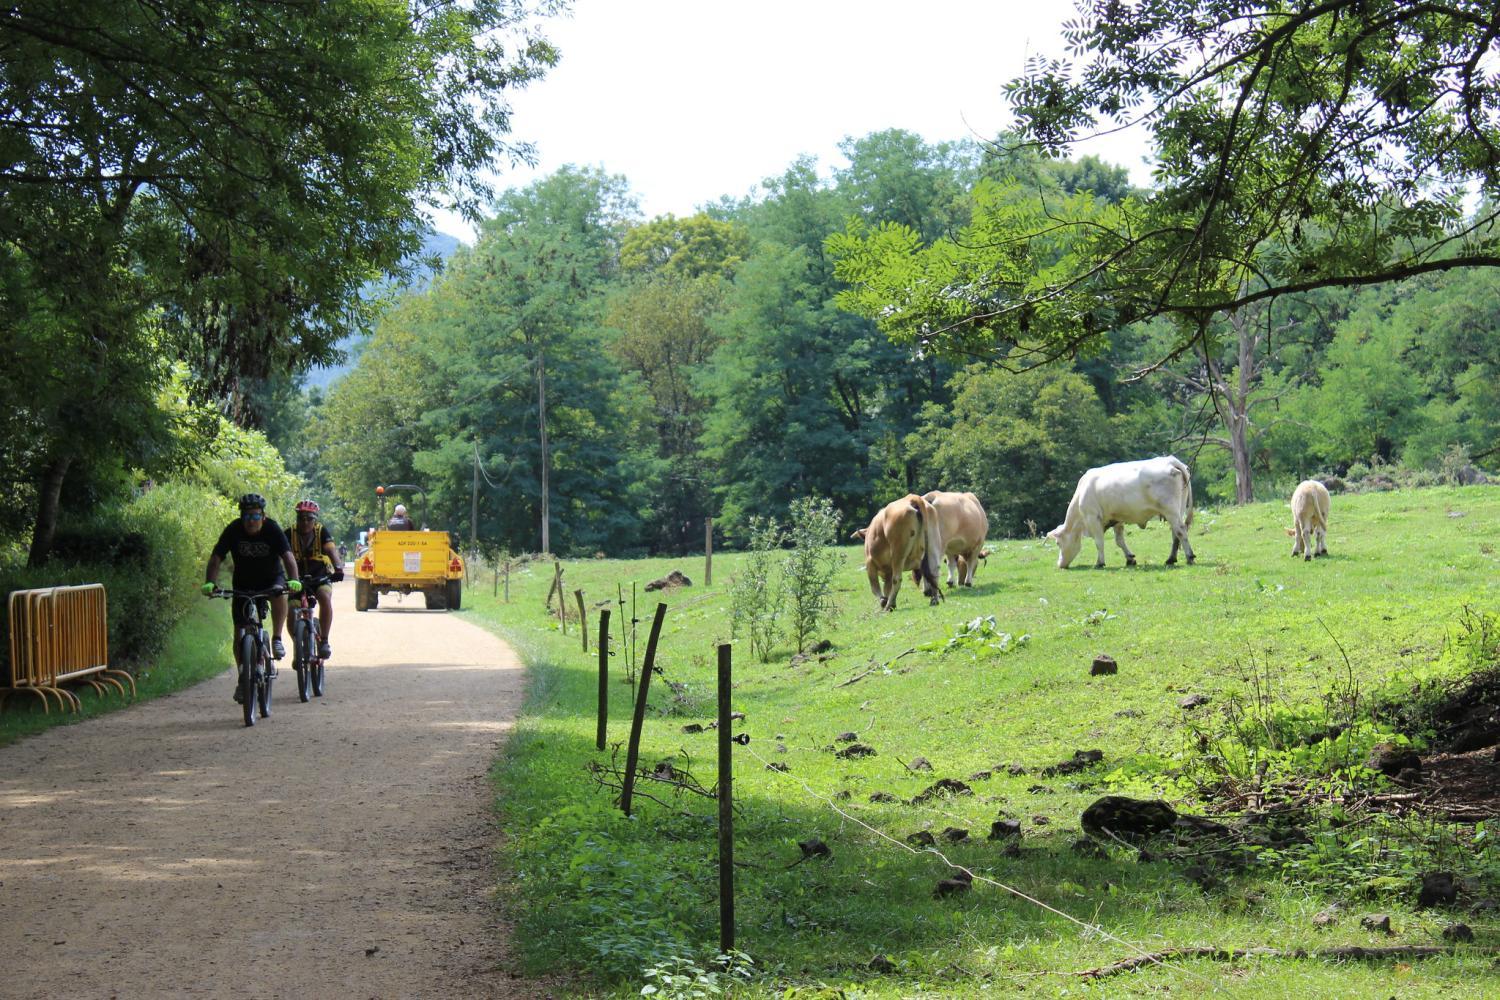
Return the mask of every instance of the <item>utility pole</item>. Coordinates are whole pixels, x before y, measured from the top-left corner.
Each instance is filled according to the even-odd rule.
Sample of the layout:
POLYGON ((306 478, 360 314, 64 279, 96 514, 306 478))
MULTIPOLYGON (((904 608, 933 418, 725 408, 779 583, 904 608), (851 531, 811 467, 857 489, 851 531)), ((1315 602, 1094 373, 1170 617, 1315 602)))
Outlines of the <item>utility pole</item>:
POLYGON ((477 546, 477 505, 480 465, 480 456, 478 442, 476 437, 474 444, 474 459, 473 482, 471 496, 471 532, 470 547, 471 553, 477 546))
POLYGON ((550 463, 547 434, 546 413, 545 361, 544 349, 538 348, 538 394, 541 461, 540 498, 541 530, 541 550, 544 555, 550 553, 549 473, 550 463))

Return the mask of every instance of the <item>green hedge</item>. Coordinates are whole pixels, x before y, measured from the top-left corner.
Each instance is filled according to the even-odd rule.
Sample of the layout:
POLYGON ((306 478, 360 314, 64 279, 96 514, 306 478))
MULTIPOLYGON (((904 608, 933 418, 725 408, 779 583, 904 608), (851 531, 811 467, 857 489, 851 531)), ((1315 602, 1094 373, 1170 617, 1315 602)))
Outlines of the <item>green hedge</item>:
MULTIPOLYGON (((0 592, 72 584, 103 583, 107 593, 111 665, 127 669, 151 661, 161 650, 171 630, 198 595, 204 564, 221 528, 234 516, 233 503, 205 485, 170 483, 156 487, 119 505, 112 505, 86 523, 71 526, 59 535, 54 557, 46 566, 34 569, 22 567, 0 568, 0 592)), ((9 642, 0 648, 0 677, 9 678, 9 642)), ((8 637, 8 599, 0 609, 0 626, 8 637)))

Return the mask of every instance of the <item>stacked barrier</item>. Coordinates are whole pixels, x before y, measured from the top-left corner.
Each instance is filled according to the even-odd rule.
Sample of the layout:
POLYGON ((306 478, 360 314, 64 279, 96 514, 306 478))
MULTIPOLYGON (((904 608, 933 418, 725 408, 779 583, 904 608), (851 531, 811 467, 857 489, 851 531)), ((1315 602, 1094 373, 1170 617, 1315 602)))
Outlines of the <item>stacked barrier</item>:
POLYGON ((101 694, 112 688, 124 696, 128 683, 131 695, 136 694, 133 678, 126 672, 108 668, 107 606, 105 590, 101 583, 17 591, 9 595, 9 634, 10 666, 9 688, 0 689, 0 706, 15 691, 31 692, 42 700, 45 712, 50 711, 50 697, 76 711, 82 706, 75 694, 61 685, 74 682, 87 683, 101 694))

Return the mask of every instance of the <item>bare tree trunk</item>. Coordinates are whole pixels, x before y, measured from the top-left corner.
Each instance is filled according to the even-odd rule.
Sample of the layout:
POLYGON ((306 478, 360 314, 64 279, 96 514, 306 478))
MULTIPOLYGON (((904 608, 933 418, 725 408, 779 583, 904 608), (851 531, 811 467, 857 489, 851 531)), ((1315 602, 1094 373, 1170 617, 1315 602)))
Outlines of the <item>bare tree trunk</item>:
POLYGON ((543 349, 538 351, 538 389, 541 466, 540 495, 541 549, 543 554, 550 553, 550 530, 549 483, 550 463, 546 419, 545 357, 543 349))
POLYGON ((1229 427, 1229 437, 1236 481, 1236 504, 1254 503, 1253 477, 1250 463, 1251 459, 1247 433, 1249 422, 1244 413, 1235 412, 1230 414, 1229 427))
POLYGON ((54 541, 61 489, 72 460, 71 455, 58 455, 51 460, 44 471, 39 491, 38 511, 27 566, 37 567, 45 563, 54 541))

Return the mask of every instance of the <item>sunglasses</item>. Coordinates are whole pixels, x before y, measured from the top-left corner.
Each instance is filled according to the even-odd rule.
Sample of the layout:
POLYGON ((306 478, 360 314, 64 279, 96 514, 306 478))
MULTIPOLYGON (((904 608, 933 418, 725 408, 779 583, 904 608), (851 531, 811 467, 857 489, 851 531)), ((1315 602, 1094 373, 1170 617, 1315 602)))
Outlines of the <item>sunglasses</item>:
POLYGON ((297 521, 315 521, 317 518, 315 514, 301 513, 297 515, 297 521))
POLYGON ((264 520, 265 515, 262 513, 247 513, 242 515, 244 520, 249 521, 256 522, 264 520))

